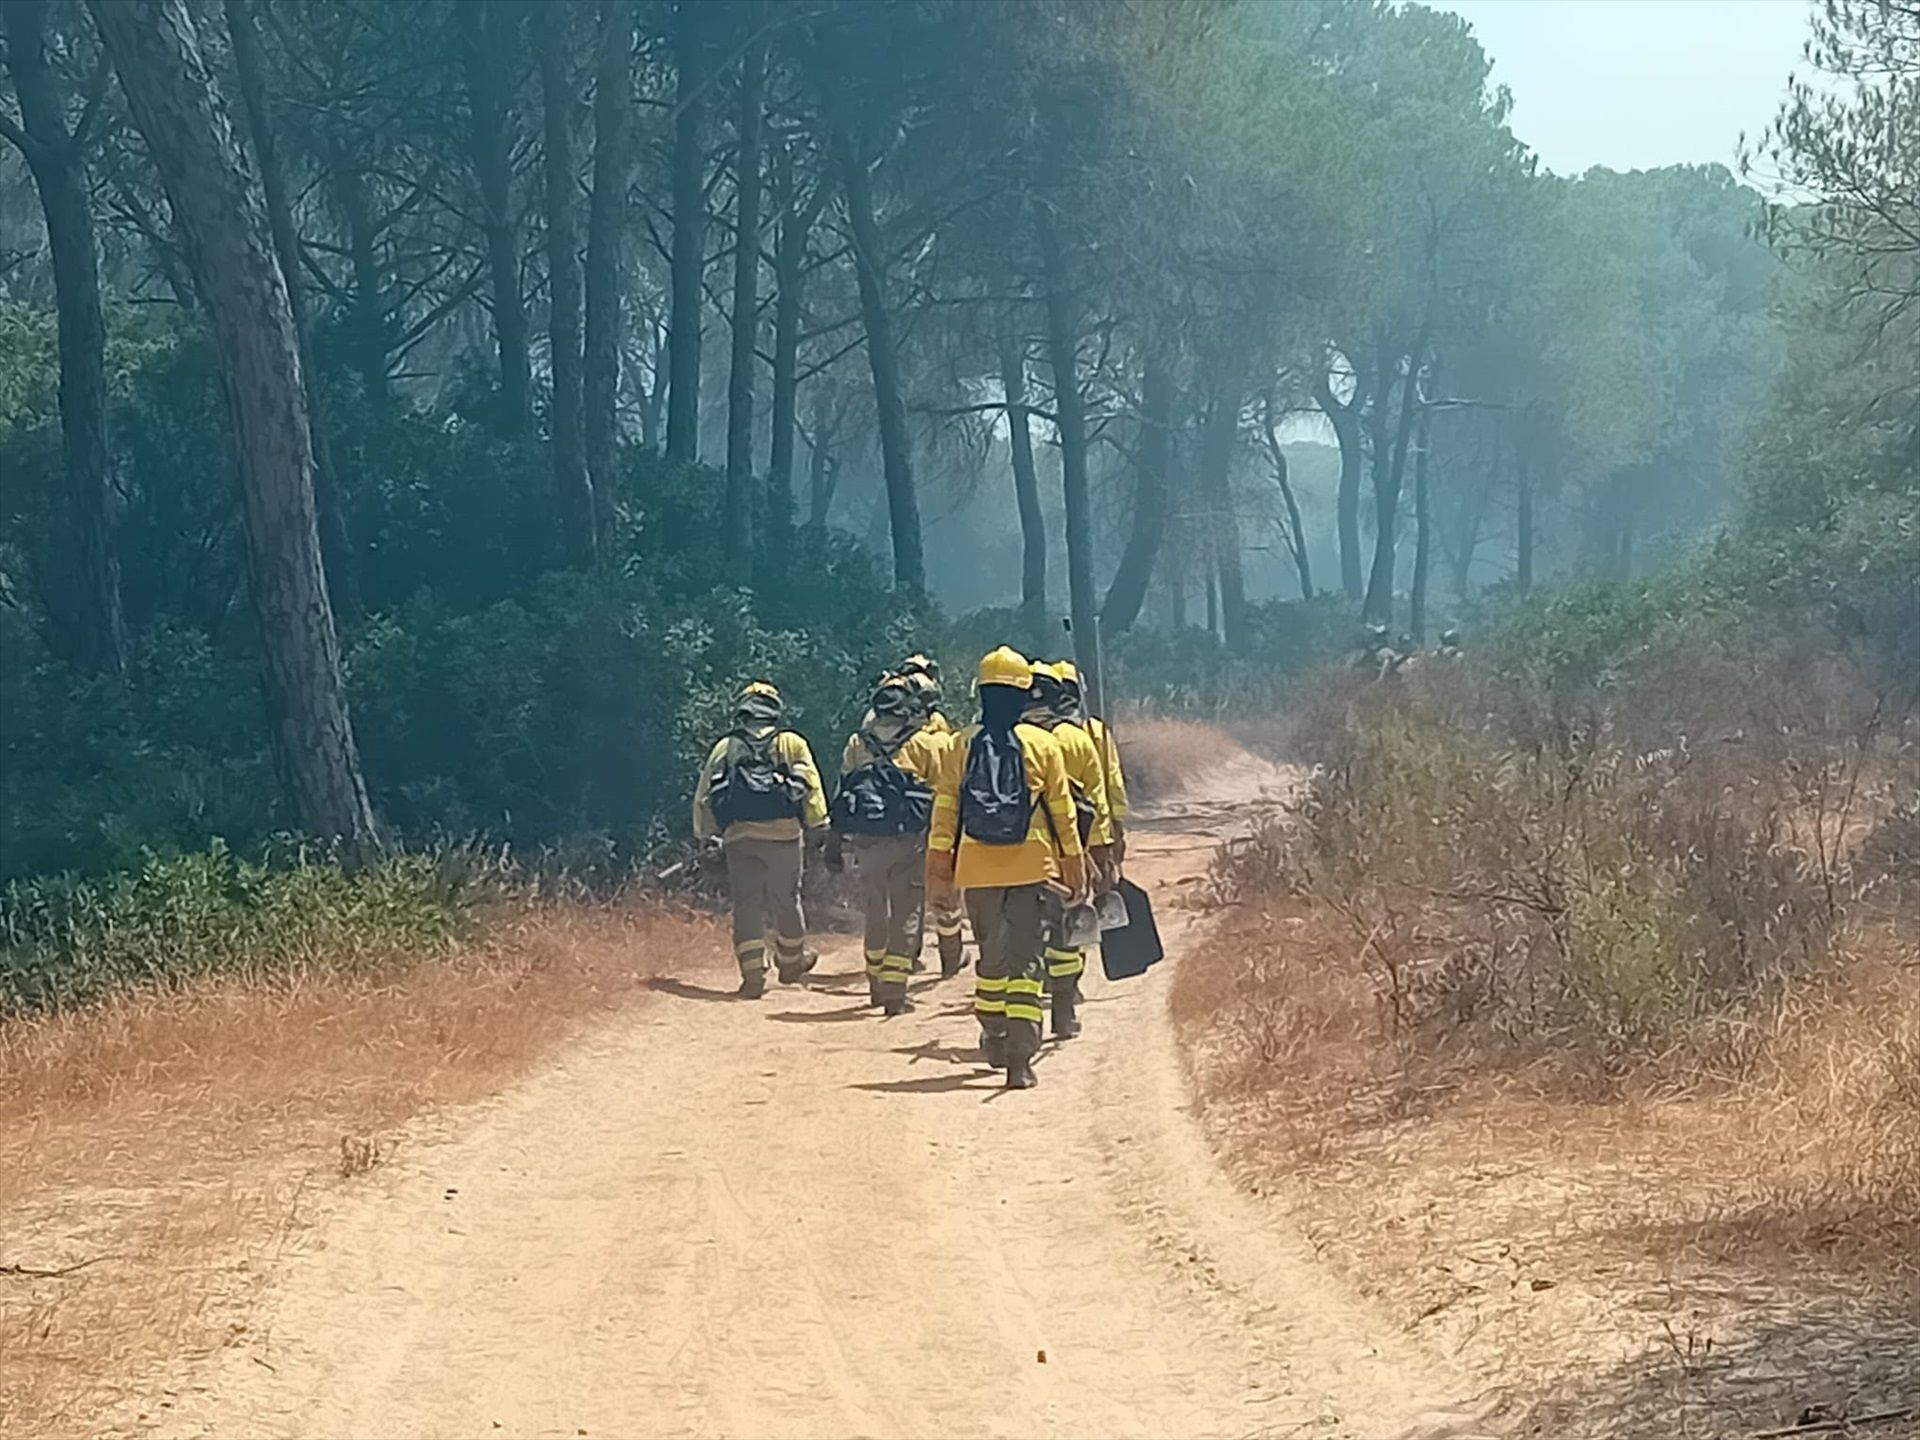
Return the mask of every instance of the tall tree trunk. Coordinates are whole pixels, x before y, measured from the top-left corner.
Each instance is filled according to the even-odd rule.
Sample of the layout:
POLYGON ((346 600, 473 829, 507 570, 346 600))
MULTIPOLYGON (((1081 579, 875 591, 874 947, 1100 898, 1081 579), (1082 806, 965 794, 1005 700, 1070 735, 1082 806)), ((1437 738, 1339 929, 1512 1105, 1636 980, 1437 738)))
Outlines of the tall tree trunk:
MULTIPOLYGON (((758 295, 762 108, 766 61, 766 41, 756 33, 742 60, 735 165, 735 238, 725 484, 725 556, 732 580, 743 586, 751 583, 754 542, 755 498, 752 482, 753 420, 759 322, 758 295)), ((762 27, 758 1, 747 6, 743 21, 757 33, 762 27)))
POLYGON ((1077 363, 1079 309, 1068 264, 1050 209, 1036 205, 1034 215, 1042 254, 1048 349, 1054 384, 1054 412, 1061 457, 1070 608, 1077 660, 1087 695, 1097 697, 1103 694, 1099 647, 1090 642, 1098 637, 1099 598, 1095 589, 1087 431, 1077 363))
POLYGON ((359 612, 358 574, 329 443, 323 392, 313 357, 310 316, 307 308, 298 233, 271 122, 265 62, 261 53, 252 0, 225 0, 225 15, 249 133, 262 182, 271 236, 287 291, 301 353, 302 371, 313 437, 316 504, 324 562, 337 609, 351 617, 359 612))
POLYGON ((1517 498, 1516 531, 1516 589, 1523 595, 1531 592, 1534 580, 1536 534, 1535 530, 1533 424, 1530 416, 1522 419, 1520 434, 1517 438, 1515 459, 1517 498))
POLYGON ((669 382, 669 338, 656 319, 650 317, 648 322, 651 335, 650 383, 642 387, 640 413, 643 445, 650 453, 662 453, 667 390, 669 382))
POLYGON ((825 396, 821 395, 815 399, 810 443, 808 528, 817 533, 825 531, 837 483, 837 466, 833 456, 834 427, 828 412, 825 396))
MULTIPOLYGON (((1382 454, 1381 443, 1385 437, 1385 406, 1375 408, 1375 488, 1376 522, 1375 550, 1363 610, 1363 618, 1376 623, 1391 624, 1397 563, 1397 519, 1413 422, 1421 403, 1418 392, 1419 372, 1426 350, 1429 328, 1424 321, 1414 346, 1407 355, 1391 455, 1382 454)), ((1384 378, 1377 382, 1380 395, 1390 399, 1398 357, 1391 357, 1383 340, 1377 356, 1384 378)))
POLYGON ((1050 639, 1047 621, 1047 537, 1031 437, 1024 347, 1009 322, 1000 340, 999 357, 1009 436, 1009 449, 1022 541, 1021 615, 1028 644, 1043 645, 1050 639))
POLYGON ((345 145, 333 140, 328 145, 335 192, 347 234, 347 249, 352 282, 348 324, 353 367, 359 376, 365 398, 375 410, 385 410, 391 402, 384 274, 378 262, 373 220, 363 170, 345 145))
POLYGON ((523 435, 530 416, 531 370, 526 307, 521 282, 518 244, 512 213, 512 95, 502 59, 512 44, 512 17, 501 0, 464 0, 453 9, 461 28, 470 122, 468 139, 480 197, 492 299, 492 318, 499 365, 502 429, 511 436, 523 435))
POLYGON ((1418 417, 1414 475, 1414 498, 1416 537, 1410 606, 1410 624, 1412 637, 1417 644, 1425 644, 1432 542, 1431 498, 1429 489, 1430 467, 1431 414, 1429 407, 1421 404, 1418 417))
POLYGON ((1268 421, 1267 432, 1276 484, 1281 494, 1287 517, 1287 542, 1303 601, 1312 601, 1315 597, 1310 558, 1301 511, 1295 489, 1291 482, 1290 465, 1271 420, 1268 421))
POLYGON ((582 303, 582 279, 576 218, 578 181, 573 152, 573 112, 577 99, 570 63, 570 6, 549 3, 535 11, 543 103, 552 399, 550 422, 555 503, 565 557, 574 568, 589 568, 597 558, 596 512, 593 491, 584 456, 582 303))
POLYGON ((1316 377, 1313 396, 1334 430, 1339 449, 1340 469, 1336 503, 1342 591, 1350 600, 1362 599, 1363 587, 1359 519, 1364 446, 1360 416, 1356 411, 1359 399, 1343 404, 1333 395, 1329 377, 1323 373, 1316 377))
POLYGON ((1141 426, 1136 451, 1136 492, 1128 537, 1106 595, 1101 617, 1107 634, 1120 634, 1135 625, 1144 604, 1166 531, 1174 386, 1166 357, 1158 344, 1150 344, 1141 376, 1141 426))
POLYGON ((775 156, 781 211, 774 261, 776 285, 769 465, 768 471, 769 519, 777 540, 792 524, 795 434, 797 425, 798 358, 804 307, 805 259, 809 237, 829 189, 818 183, 804 207, 799 202, 790 148, 783 144, 775 156))
POLYGON ((675 123, 672 168, 671 312, 669 322, 669 377, 666 459, 694 465, 699 458, 701 339, 705 235, 704 147, 706 67, 702 0, 679 0, 672 29, 676 78, 675 123))
POLYGON ((11 71, 20 108, 24 154, 41 201, 54 279, 59 370, 58 398, 67 480, 67 499, 79 552, 82 595, 79 628, 83 664, 96 671, 118 674, 125 664, 125 635, 118 554, 112 508, 103 319, 94 231, 87 193, 84 157, 86 137, 69 131, 60 94, 45 56, 45 0, 7 0, 3 15, 11 71))
POLYGON ((917 596, 925 591, 924 554, 913 471, 911 442, 900 383, 892 317, 885 290, 885 259, 871 191, 871 177, 850 136, 836 128, 833 145, 852 232, 855 268, 875 398, 890 522, 895 586, 917 596))
POLYGON ((1207 515, 1205 555, 1210 574, 1217 578, 1220 630, 1229 647, 1239 648, 1246 639, 1246 601, 1238 524, 1231 491, 1231 468, 1242 397, 1236 373, 1221 377, 1204 418, 1198 466, 1199 489, 1207 515))
POLYGON ((1460 546, 1451 556, 1452 588, 1457 599, 1463 601, 1469 597, 1472 568, 1482 536, 1482 528, 1489 501, 1500 489, 1506 466, 1506 446, 1497 430, 1491 462, 1480 469, 1480 479, 1474 490, 1471 504, 1463 522, 1460 546))
POLYGON ((89 0, 89 6, 183 234, 218 349, 235 427, 251 579, 280 751, 300 822, 307 829, 361 851, 375 842, 375 829, 343 689, 339 650, 317 536, 310 429, 292 314, 253 176, 235 137, 184 0, 89 0))
POLYGON ((621 314, 622 265, 632 164, 633 16, 630 0, 601 0, 597 41, 594 116, 593 188, 590 201, 584 287, 583 447, 588 476, 596 506, 604 511, 615 492, 618 459, 617 422, 622 333, 621 314))

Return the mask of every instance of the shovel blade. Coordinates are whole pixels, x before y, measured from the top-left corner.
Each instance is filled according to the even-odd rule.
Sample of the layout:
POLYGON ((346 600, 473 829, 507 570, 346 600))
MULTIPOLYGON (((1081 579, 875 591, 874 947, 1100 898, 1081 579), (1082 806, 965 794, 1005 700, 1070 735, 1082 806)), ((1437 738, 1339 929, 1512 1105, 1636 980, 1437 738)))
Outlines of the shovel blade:
POLYGON ((1117 890, 1127 909, 1128 925, 1104 933, 1101 942, 1102 969, 1107 979, 1116 980, 1138 976, 1164 957, 1164 953, 1150 899, 1145 891, 1132 882, 1123 879, 1117 890))

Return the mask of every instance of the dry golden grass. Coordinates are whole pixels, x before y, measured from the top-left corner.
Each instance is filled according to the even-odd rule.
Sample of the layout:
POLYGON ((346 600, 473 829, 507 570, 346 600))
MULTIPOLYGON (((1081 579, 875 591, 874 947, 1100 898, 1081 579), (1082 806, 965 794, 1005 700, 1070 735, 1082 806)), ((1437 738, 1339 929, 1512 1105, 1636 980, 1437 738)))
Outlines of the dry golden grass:
POLYGON ((1304 900, 1276 895, 1245 900, 1177 970, 1171 1004, 1211 1126, 1243 1182, 1289 1198, 1314 1241, 1413 1329, 1509 1396, 1518 1412, 1549 1396, 1544 1434, 1722 1435, 1793 1419, 1794 1406, 1837 1398, 1862 1408, 1910 1401, 1920 1337, 1920 935, 1891 921, 1852 929, 1830 981, 1788 988, 1748 1021, 1740 1073, 1699 1075, 1689 1084, 1628 1085, 1597 1103, 1568 1090, 1554 1067, 1485 1066, 1470 1053, 1430 1049, 1399 1033, 1349 922, 1304 900), (1674 1416, 1690 1406, 1717 1419, 1677 1429, 1674 1416))
POLYGON ((138 994, 83 1013, 0 1027, 0 1266, 47 1271, 83 1266, 64 1275, 0 1274, 0 1435, 91 1434, 97 1416, 141 1375, 224 1344, 245 1321, 245 1296, 325 1187, 351 1183, 390 1156, 402 1123, 428 1108, 471 1101, 497 1090, 590 1022, 635 999, 645 979, 722 948, 714 922, 689 910, 638 907, 557 909, 500 916, 483 943, 384 977, 346 976, 262 986, 216 985, 184 994, 138 994))
POLYGON ((1248 762, 1246 749, 1218 726, 1193 721, 1151 716, 1140 716, 1117 721, 1114 728, 1122 755, 1129 795, 1133 802, 1163 800, 1194 786, 1222 768, 1248 762))

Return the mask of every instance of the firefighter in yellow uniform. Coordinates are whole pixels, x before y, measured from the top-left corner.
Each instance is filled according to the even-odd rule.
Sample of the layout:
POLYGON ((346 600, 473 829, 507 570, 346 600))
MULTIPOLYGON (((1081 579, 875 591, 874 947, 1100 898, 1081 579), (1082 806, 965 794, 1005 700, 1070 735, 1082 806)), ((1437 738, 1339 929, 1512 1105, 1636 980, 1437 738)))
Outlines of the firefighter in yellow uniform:
MULTIPOLYGON (((955 735, 955 728, 945 711, 938 662, 922 653, 907 657, 899 671, 924 715, 923 729, 936 744, 949 744, 955 735)), ((928 895, 928 914, 936 935, 943 978, 953 978, 960 973, 964 965, 963 909, 956 891, 935 887, 928 895)))
POLYGON ((769 935, 777 972, 783 983, 793 983, 813 967, 816 957, 807 949, 801 891, 805 836, 823 829, 829 816, 816 762, 804 737, 782 727, 783 703, 775 686, 758 680, 744 687, 736 701, 733 728, 715 744, 699 776, 692 807, 695 839, 721 843, 727 869, 732 910, 732 936, 741 977, 739 995, 756 1000, 765 993, 769 935))
POLYGON ((925 726, 937 735, 950 735, 956 732, 945 710, 938 662, 923 653, 916 653, 903 661, 898 673, 919 702, 926 717, 925 726))
MULTIPOLYGON (((1048 731, 1060 748, 1074 799, 1080 837, 1093 862, 1093 881, 1096 888, 1105 877, 1113 848, 1112 823, 1105 772, 1091 735, 1069 717, 1067 691, 1056 666, 1036 661, 1033 665, 1033 685, 1024 718, 1029 723, 1048 731)), ((1078 1013, 1079 992, 1086 961, 1085 949, 1069 944, 1065 907, 1056 900, 1050 908, 1046 958, 1053 1036, 1060 1040, 1072 1039, 1082 1031, 1078 1013)))
POLYGON ((1049 890, 1056 884, 1076 898, 1085 892, 1086 870, 1068 778, 1058 745, 1046 731, 1022 721, 1034 679, 1029 661, 1007 646, 984 656, 978 674, 981 721, 962 730, 942 757, 936 778, 928 863, 931 883, 959 887, 978 945, 975 1007, 987 1063, 1005 1069, 1008 1088, 1027 1089, 1037 1083, 1032 1067, 1045 1017, 1045 946, 1049 890))
POLYGON ((925 857, 933 775, 946 744, 927 731, 911 692, 901 676, 888 676, 876 688, 865 723, 847 740, 827 845, 827 865, 836 871, 849 861, 860 888, 865 920, 865 956, 870 1002, 892 1016, 913 1009, 907 988, 921 948, 925 899, 925 857))
POLYGON ((1110 860, 1115 872, 1108 877, 1109 883, 1118 878, 1118 867, 1125 861, 1126 825, 1130 812, 1124 773, 1117 742, 1103 720, 1088 714, 1080 674, 1072 661, 1057 662, 1055 670, 1063 686, 1062 709, 1065 717, 1082 726, 1089 734, 1102 761, 1112 826, 1112 846, 1110 860))

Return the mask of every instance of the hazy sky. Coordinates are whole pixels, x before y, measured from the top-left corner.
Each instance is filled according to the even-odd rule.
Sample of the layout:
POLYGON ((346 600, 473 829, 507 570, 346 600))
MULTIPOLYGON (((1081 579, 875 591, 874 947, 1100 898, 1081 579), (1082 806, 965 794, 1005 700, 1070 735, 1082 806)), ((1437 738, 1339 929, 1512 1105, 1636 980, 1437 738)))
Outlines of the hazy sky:
POLYGON ((1772 119, 1807 32, 1808 0, 1427 0, 1432 6, 1465 16, 1494 62, 1493 81, 1507 85, 1514 96, 1513 130, 1555 172, 1574 175, 1596 164, 1621 169, 1714 161, 1732 164, 1740 132, 1756 136, 1772 119))

